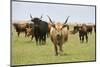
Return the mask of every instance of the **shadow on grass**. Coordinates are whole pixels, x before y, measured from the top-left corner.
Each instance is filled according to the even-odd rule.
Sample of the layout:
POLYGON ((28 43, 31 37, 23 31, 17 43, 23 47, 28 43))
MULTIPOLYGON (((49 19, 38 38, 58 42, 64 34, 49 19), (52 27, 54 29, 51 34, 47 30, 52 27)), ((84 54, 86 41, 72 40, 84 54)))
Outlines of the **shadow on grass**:
POLYGON ((72 56, 72 54, 64 53, 62 54, 59 55, 61 56, 72 56))

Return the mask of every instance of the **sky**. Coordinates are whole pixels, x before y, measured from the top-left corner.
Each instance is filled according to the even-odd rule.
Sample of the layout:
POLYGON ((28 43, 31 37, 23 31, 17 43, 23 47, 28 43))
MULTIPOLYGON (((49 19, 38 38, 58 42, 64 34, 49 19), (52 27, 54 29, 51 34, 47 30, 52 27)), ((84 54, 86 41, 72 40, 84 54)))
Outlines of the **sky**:
POLYGON ((42 14, 43 16, 42 20, 47 21, 49 21, 47 17, 47 15, 50 16, 51 20, 52 18, 52 21, 60 22, 59 21, 63 23, 63 21, 64 23, 66 19, 69 15, 70 17, 68 21, 69 22, 77 23, 75 22, 82 23, 95 23, 95 7, 93 6, 84 6, 74 5, 70 5, 66 4, 68 5, 60 4, 53 4, 41 3, 27 2, 21 2, 13 1, 12 4, 12 20, 30 20, 31 18, 30 19, 30 14, 34 17, 39 17, 39 19, 42 14))

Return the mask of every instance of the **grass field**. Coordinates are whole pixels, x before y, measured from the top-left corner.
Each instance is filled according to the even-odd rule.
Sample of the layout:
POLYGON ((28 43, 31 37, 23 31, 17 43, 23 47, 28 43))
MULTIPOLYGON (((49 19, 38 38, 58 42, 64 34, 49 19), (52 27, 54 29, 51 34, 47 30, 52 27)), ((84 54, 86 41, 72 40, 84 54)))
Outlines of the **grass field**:
POLYGON ((95 34, 93 31, 92 35, 89 35, 89 39, 88 43, 84 42, 85 43, 80 43, 79 39, 78 34, 72 35, 73 34, 69 34, 69 37, 68 42, 67 42, 63 45, 64 55, 60 56, 55 56, 53 43, 51 42, 50 38, 47 38, 47 42, 46 45, 36 46, 34 38, 31 42, 31 38, 29 37, 27 37, 25 38, 23 33, 21 34, 19 38, 18 37, 16 32, 14 31, 16 30, 13 30, 12 41, 12 65, 22 65, 26 64, 24 65, 29 64, 39 64, 54 63, 69 62, 87 61, 92 61, 96 60, 95 57, 96 59, 95 54, 95 34))

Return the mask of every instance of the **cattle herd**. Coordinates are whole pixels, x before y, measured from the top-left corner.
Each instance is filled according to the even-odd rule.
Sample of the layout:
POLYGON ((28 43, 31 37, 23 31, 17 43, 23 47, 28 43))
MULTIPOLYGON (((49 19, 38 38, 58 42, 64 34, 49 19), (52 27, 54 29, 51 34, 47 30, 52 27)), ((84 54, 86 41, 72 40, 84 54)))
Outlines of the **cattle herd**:
MULTIPOLYGON (((51 18, 48 16, 47 15, 49 22, 49 23, 47 22, 42 20, 42 15, 40 18, 36 17, 33 18, 31 14, 30 16, 31 20, 32 23, 23 22, 17 23, 13 23, 14 28, 16 31, 19 38, 21 32, 24 32, 25 33, 25 37, 31 36, 31 40, 32 40, 34 36, 36 43, 36 45, 42 45, 46 44, 46 38, 49 37, 50 37, 51 40, 54 45, 55 53, 56 56, 60 55, 58 54, 60 53, 64 52, 63 51, 62 47, 65 42, 67 42, 68 38, 68 35, 70 31, 69 30, 69 24, 68 26, 67 22, 69 18, 69 16, 67 17, 64 23, 58 22, 53 22, 51 18)), ((86 42, 88 42, 88 34, 89 34, 91 35, 94 28, 94 32, 96 33, 96 25, 94 25, 80 24, 82 25, 78 24, 74 26, 73 27, 73 31, 72 29, 71 34, 76 34, 78 31, 79 35, 79 38, 81 43, 85 42, 84 41, 84 38, 86 38, 86 42)))

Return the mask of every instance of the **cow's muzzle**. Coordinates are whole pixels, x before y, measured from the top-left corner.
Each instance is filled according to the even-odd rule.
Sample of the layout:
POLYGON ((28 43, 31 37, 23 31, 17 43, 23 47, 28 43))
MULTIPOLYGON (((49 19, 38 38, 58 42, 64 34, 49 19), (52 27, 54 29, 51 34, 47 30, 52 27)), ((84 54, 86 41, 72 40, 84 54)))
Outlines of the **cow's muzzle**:
POLYGON ((57 38, 57 44, 60 44, 61 40, 61 36, 58 34, 56 38, 57 38))

